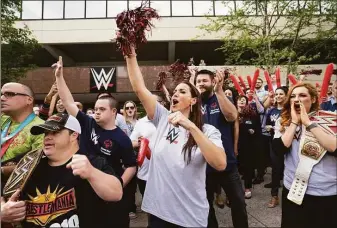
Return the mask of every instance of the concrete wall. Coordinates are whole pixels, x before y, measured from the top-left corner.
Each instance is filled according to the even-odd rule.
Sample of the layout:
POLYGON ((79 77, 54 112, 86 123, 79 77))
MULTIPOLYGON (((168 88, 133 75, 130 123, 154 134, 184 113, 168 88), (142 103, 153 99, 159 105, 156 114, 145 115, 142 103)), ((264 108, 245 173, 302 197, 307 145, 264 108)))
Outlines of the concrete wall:
MULTIPOLYGON (((23 21, 19 21, 15 24, 19 27, 26 25, 32 30, 34 35, 40 43, 45 44, 76 43, 84 43, 88 42, 92 43, 97 42, 108 42, 115 37, 116 26, 115 19, 76 19, 72 20, 45 20, 23 21)), ((215 34, 206 34, 196 27, 206 23, 207 25, 208 21, 205 17, 169 17, 167 18, 162 18, 159 20, 154 21, 155 27, 149 37, 149 41, 178 41, 189 40, 197 38, 199 40, 217 40, 226 35, 226 32, 215 34)), ((281 27, 286 23, 285 18, 281 18, 276 25, 277 29, 281 27)), ((255 23, 261 23, 261 18, 255 17, 250 18, 255 23)), ((306 31, 313 30, 309 26, 306 31)))

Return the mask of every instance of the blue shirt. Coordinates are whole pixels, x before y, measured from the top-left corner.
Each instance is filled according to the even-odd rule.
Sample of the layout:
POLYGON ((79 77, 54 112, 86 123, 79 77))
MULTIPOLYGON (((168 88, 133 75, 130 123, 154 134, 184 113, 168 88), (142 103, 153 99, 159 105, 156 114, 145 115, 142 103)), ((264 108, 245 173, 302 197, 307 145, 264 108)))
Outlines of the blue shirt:
MULTIPOLYGON (((275 124, 279 117, 280 117, 281 113, 282 110, 277 108, 278 107, 273 107, 275 108, 270 109, 267 115, 266 121, 266 125, 270 125, 274 127, 275 127, 275 124)), ((272 130, 271 133, 272 137, 274 134, 274 130, 272 130)))
MULTIPOLYGON (((219 130, 221 134, 221 138, 224 149, 226 153, 227 159, 227 164, 226 171, 230 171, 234 167, 236 166, 237 162, 234 152, 234 147, 233 132, 234 122, 231 123, 227 121, 221 111, 216 95, 214 95, 208 99, 208 101, 202 104, 202 110, 204 123, 209 124, 213 126, 219 130)), ((207 172, 216 171, 212 167, 208 165, 207 168, 207 172)))
POLYGON ((336 99, 332 97, 331 99, 325 102, 321 103, 320 107, 322 110, 334 112, 337 110, 337 106, 336 99))
POLYGON ((102 128, 97 124, 95 120, 84 113, 79 111, 76 117, 81 125, 80 146, 80 150, 86 154, 95 154, 100 156, 106 158, 109 163, 116 173, 121 177, 124 172, 123 167, 127 168, 137 166, 136 157, 132 145, 132 143, 128 136, 118 127, 112 130, 106 130, 102 128))

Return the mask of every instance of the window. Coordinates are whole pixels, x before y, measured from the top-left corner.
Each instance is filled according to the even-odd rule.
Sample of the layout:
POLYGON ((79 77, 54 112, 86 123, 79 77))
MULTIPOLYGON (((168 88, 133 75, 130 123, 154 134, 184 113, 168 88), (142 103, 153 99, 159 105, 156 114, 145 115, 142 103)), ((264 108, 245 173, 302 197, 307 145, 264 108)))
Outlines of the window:
POLYGON ((186 1, 172 0, 172 16, 192 16, 192 1, 186 1))
POLYGON ((44 19, 59 19, 63 18, 63 1, 44 1, 44 8, 43 15, 44 19))
POLYGON ((118 14, 125 10, 127 10, 127 1, 123 0, 125 1, 108 1, 108 17, 116 17, 117 15, 118 14))
POLYGON ((230 11, 231 13, 234 9, 234 3, 233 1, 229 1, 215 0, 215 15, 219 16, 222 15, 230 15, 230 11))
POLYGON ((42 1, 40 0, 36 0, 38 1, 23 1, 22 4, 22 19, 42 19, 42 1))
POLYGON ((170 1, 151 1, 150 4, 151 7, 157 10, 158 14, 161 16, 170 16, 171 12, 171 6, 170 1))
POLYGON ((96 0, 98 1, 87 1, 86 4, 86 18, 105 18, 106 16, 106 1, 96 0))
POLYGON ((192 15, 198 16, 209 15, 213 15, 213 1, 207 0, 209 1, 193 1, 193 8, 194 14, 192 15))
POLYGON ((82 0, 75 1, 71 0, 66 0, 65 3, 65 18, 84 18, 85 14, 84 10, 85 8, 85 2, 82 0))
MULTIPOLYGON (((135 0, 129 0, 129 9, 132 9, 130 10, 137 8, 141 6, 142 2, 143 1, 135 0)), ((149 6, 149 2, 147 2, 147 6, 149 6)))

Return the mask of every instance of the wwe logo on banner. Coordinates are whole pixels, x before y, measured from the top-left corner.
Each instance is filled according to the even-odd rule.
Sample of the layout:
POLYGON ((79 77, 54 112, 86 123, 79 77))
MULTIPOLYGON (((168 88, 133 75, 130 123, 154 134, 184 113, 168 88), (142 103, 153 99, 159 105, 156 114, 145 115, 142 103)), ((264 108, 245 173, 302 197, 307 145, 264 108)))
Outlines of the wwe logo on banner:
POLYGON ((101 68, 100 74, 99 72, 98 74, 94 68, 92 68, 90 69, 96 84, 98 90, 100 90, 102 85, 104 86, 105 90, 108 90, 109 85, 112 79, 112 77, 114 73, 116 68, 113 67, 107 74, 104 69, 105 68, 101 68))

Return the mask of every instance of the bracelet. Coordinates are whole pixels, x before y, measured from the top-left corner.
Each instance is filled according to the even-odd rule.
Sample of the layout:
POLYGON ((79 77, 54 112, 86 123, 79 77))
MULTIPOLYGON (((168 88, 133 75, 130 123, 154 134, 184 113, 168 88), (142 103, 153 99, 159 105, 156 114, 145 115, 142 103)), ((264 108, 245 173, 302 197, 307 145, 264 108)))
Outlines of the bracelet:
POLYGON ((293 124, 297 126, 300 126, 296 123, 294 122, 290 122, 293 124))
POLYGON ((314 128, 318 127, 318 124, 316 123, 312 123, 310 124, 306 127, 306 131, 309 131, 314 128))

